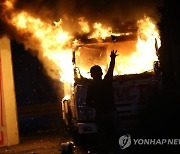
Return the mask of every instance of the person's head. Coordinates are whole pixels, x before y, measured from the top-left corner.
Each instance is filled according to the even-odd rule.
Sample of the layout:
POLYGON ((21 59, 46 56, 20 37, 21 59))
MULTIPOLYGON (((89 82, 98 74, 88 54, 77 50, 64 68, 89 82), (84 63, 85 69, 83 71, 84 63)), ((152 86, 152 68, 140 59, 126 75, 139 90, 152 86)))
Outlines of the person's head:
POLYGON ((102 79, 102 75, 103 75, 101 67, 99 65, 95 65, 91 67, 90 70, 91 76, 94 80, 98 80, 102 79))

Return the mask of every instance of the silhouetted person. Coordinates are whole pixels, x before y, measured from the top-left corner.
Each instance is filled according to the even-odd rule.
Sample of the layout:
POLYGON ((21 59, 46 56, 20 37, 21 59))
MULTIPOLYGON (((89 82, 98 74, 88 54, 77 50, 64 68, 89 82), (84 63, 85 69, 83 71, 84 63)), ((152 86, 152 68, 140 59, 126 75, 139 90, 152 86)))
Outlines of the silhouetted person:
MULTIPOLYGON (((118 125, 118 114, 117 114, 114 102, 113 91, 113 84, 112 86, 113 78, 113 74, 115 63, 115 59, 117 55, 117 49, 116 51, 112 50, 111 53, 110 57, 111 57, 110 65, 108 69, 107 73, 104 78, 105 79, 102 79, 102 75, 103 75, 101 67, 97 65, 92 66, 90 70, 91 76, 93 79, 92 83, 88 87, 86 100, 87 106, 94 108, 96 111, 96 118, 95 118, 97 126, 98 136, 98 149, 99 153, 105 154, 109 152, 110 150, 117 151, 120 149, 118 144, 119 134, 118 132, 120 131, 118 125)), ((119 153, 121 152, 117 152, 115 153, 119 153)))

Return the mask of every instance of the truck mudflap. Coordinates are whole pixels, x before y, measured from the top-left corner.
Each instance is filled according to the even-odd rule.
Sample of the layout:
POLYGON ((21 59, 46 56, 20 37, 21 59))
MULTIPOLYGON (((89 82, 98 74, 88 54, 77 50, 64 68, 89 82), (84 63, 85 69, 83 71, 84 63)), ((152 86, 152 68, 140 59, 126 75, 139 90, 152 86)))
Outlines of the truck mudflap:
POLYGON ((95 123, 77 123, 78 133, 81 134, 93 133, 97 133, 97 128, 95 123))

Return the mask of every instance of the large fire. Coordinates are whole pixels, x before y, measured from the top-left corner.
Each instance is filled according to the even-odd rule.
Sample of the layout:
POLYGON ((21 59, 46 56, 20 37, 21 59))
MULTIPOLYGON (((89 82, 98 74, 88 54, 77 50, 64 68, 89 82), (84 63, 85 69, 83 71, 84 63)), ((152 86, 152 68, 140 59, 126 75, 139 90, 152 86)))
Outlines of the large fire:
MULTIPOLYGON (((73 71, 75 66, 72 62, 72 53, 75 49, 76 56, 81 58, 81 62, 79 62, 77 57, 77 66, 79 67, 81 74, 85 77, 89 78, 89 67, 93 64, 99 60, 91 45, 88 49, 88 46, 77 39, 69 32, 64 29, 62 25, 64 21, 61 19, 57 22, 50 23, 46 22, 39 18, 33 16, 26 11, 16 12, 13 8, 14 0, 6 0, 4 4, 4 12, 9 16, 4 16, 4 20, 15 28, 18 34, 24 38, 23 42, 27 48, 39 51, 39 57, 47 59, 53 63, 49 66, 53 71, 53 67, 59 68, 57 73, 61 81, 73 83, 74 81, 73 71), (89 60, 89 63, 87 63, 90 56, 94 56, 94 61, 89 60), (93 50, 93 55, 87 55, 90 54, 89 50, 93 50), (85 59, 86 63, 82 62, 82 58, 85 59)), ((100 63, 105 73, 109 59, 109 52, 114 49, 118 49, 119 56, 117 57, 117 61, 115 70, 115 74, 124 74, 141 73, 145 71, 153 70, 153 62, 158 60, 156 53, 155 46, 155 39, 157 39, 158 45, 160 48, 160 39, 159 32, 157 28, 156 23, 149 17, 145 17, 142 19, 137 21, 137 39, 128 41, 120 42, 113 41, 104 43, 103 40, 112 35, 116 37, 121 36, 131 35, 133 33, 114 33, 111 27, 103 25, 102 23, 97 22, 93 24, 92 30, 88 22, 85 17, 79 18, 78 23, 82 33, 87 34, 93 31, 88 37, 88 39, 97 39, 96 47, 104 46, 100 50, 100 55, 105 55, 102 63, 100 63)), ((47 72, 51 75, 51 70, 47 72)), ((96 51, 99 48, 95 48, 96 51)), ((46 62, 44 65, 46 66, 46 62)))

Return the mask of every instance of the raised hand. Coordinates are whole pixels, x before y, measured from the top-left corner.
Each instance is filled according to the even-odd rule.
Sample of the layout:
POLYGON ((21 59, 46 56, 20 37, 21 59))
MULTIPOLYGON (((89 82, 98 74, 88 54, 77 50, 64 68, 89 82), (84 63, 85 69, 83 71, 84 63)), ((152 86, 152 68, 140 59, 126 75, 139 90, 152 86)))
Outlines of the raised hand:
POLYGON ((110 56, 112 58, 116 58, 117 55, 118 57, 117 50, 112 50, 110 56))

